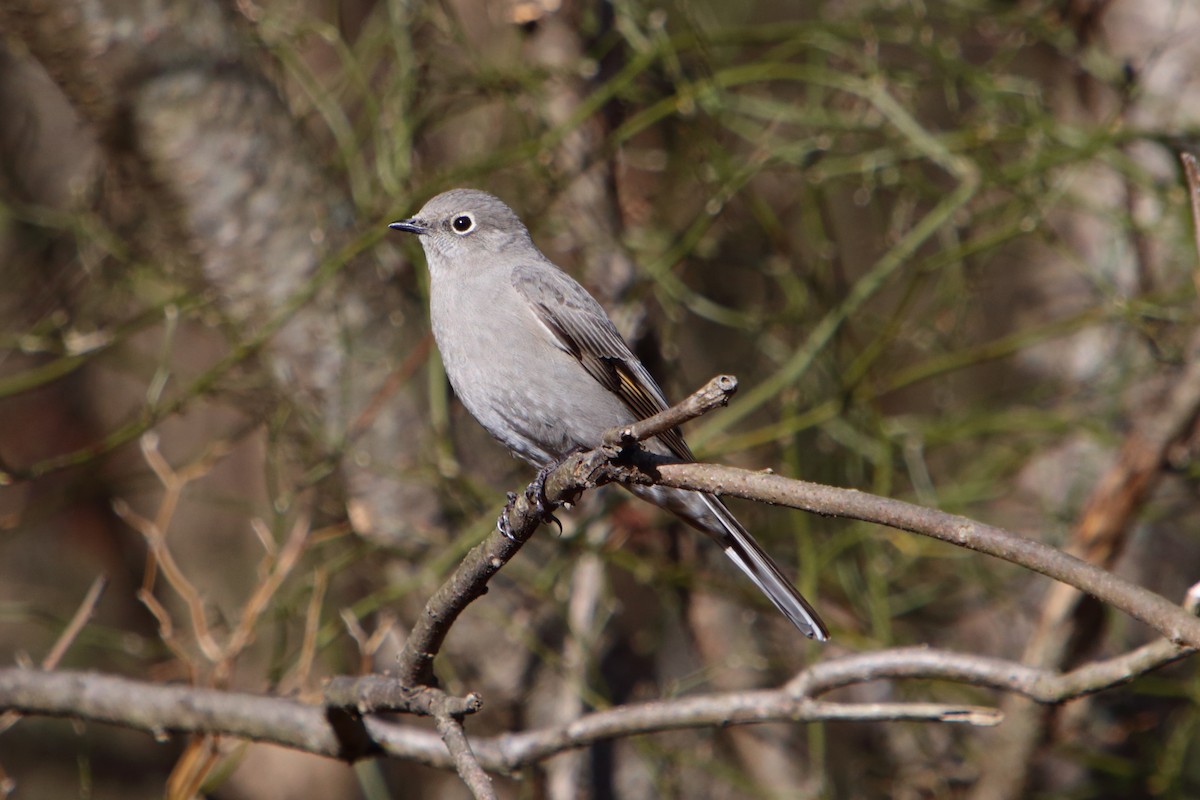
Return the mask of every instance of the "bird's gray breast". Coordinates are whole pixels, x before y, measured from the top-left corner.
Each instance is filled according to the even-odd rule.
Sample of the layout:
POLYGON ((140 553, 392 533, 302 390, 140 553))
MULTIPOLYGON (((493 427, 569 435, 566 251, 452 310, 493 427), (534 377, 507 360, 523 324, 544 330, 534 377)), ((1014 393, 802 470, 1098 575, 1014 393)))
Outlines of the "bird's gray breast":
POLYGON ((465 275, 434 277, 431 288, 431 320, 434 333, 451 385, 467 409, 492 435, 520 457, 542 467, 575 449, 597 446, 606 428, 634 421, 632 415, 620 399, 605 389, 588 374, 576 357, 566 352, 511 282, 511 270, 488 269, 465 275))

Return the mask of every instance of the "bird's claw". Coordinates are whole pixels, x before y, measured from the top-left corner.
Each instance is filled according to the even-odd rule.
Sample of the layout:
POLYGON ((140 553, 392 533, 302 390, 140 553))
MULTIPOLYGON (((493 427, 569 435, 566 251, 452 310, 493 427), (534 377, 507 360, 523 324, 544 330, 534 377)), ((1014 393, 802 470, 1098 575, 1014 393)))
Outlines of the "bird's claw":
POLYGON ((555 462, 540 469, 535 478, 526 491, 526 497, 533 506, 535 511, 542 521, 556 523, 561 533, 562 529, 561 524, 553 514, 551 509, 552 505, 546 495, 545 490, 545 484, 549 474, 562 462, 555 462))
POLYGON ((513 491, 506 493, 507 502, 504 509, 497 520, 497 530, 507 539, 511 542, 516 541, 509 518, 510 513, 513 509, 517 496, 513 491))
MULTIPOLYGON (((558 529, 561 536, 563 532, 563 527, 559 519, 553 514, 552 509, 556 506, 546 497, 545 484, 550 473, 563 462, 559 461, 546 466, 539 470, 535 478, 526 489, 525 496, 532 507, 534 512, 542 522, 553 523, 558 529)), ((507 497, 507 502, 504 510, 497 520, 497 530, 511 541, 516 541, 509 518, 517 498, 516 493, 508 492, 507 497)))

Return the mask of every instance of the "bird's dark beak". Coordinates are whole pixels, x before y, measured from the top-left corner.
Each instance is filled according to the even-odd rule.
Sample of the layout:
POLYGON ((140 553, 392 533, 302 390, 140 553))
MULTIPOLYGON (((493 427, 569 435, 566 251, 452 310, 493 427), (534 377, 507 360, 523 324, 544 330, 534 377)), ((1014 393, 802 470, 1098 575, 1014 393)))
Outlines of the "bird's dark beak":
POLYGON ((430 228, 423 222, 415 218, 410 218, 391 223, 387 226, 391 229, 412 233, 418 235, 423 235, 429 232, 430 228))

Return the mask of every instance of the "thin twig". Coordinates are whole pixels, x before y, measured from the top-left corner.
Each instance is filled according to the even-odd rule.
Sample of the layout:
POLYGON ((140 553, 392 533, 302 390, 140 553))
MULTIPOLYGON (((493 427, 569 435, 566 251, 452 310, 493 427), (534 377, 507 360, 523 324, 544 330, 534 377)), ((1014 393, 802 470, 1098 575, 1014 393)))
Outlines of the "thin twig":
POLYGON ((108 583, 106 575, 99 575, 93 582, 77 610, 51 649, 44 658, 41 665, 42 669, 49 670, 55 669, 71 645, 95 612, 96 607, 108 583))
MULTIPOLYGON (((143 584, 138 596, 159 621, 161 637, 169 643, 173 627, 168 612, 153 596, 157 573, 160 568, 169 584, 184 601, 188 609, 196 645, 211 663, 221 658, 221 650, 209 628, 203 598, 175 561, 165 540, 187 484, 206 476, 216 463, 231 452, 232 445, 224 440, 211 444, 199 458, 179 469, 172 467, 159 450, 159 435, 151 430, 140 437, 139 443, 144 459, 164 488, 154 519, 146 518, 134 511, 126 501, 117 497, 112 504, 113 511, 128 524, 143 535, 147 543, 148 551, 143 584)), ((186 651, 176 639, 172 650, 186 662, 186 651)), ((194 673, 195 665, 188 666, 194 673)))
MULTIPOLYGON (((41 663, 42 670, 52 670, 56 668, 67 651, 94 613, 97 604, 108 582, 107 576, 100 574, 93 582, 77 610, 41 663)), ((20 716, 10 711, 0 714, 0 733, 7 731, 19 720, 20 716)))
POLYGON ((495 800, 495 794, 490 776, 483 769, 474 753, 462 727, 461 719, 442 710, 435 715, 437 729, 447 749, 454 761, 456 771, 477 800, 495 800))
POLYGON ((323 568, 317 568, 314 573, 313 586, 305 617, 304 634, 293 677, 294 685, 298 691, 304 692, 308 686, 317 651, 321 612, 328 583, 328 572, 323 568))
MULTIPOLYGON (((243 607, 239 623, 222 649, 221 657, 214 671, 214 680, 219 684, 227 678, 236 660, 253 639, 260 617, 267 609, 270 600, 296 565, 308 542, 310 531, 309 519, 301 517, 294 522, 287 540, 277 554, 267 552, 260 567, 260 579, 254 591, 243 607)), ((256 520, 254 524, 264 528, 264 524, 256 520)))
POLYGON ((682 401, 665 410, 645 419, 624 427, 611 429, 604 434, 603 440, 605 444, 622 446, 645 440, 666 432, 728 403, 730 398, 736 393, 738 383, 736 377, 729 375, 718 375, 682 401))

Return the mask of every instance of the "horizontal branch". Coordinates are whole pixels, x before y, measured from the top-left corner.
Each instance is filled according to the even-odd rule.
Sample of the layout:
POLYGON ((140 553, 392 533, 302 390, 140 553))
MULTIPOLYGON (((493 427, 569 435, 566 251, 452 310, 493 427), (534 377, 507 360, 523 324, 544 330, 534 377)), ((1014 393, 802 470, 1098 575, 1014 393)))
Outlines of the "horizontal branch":
MULTIPOLYGON (((213 733, 286 746, 301 751, 351 761, 370 756, 391 755, 443 768, 456 767, 440 734, 367 717, 352 720, 361 728, 347 729, 344 719, 327 716, 328 709, 289 698, 175 685, 162 685, 96 673, 0 668, 0 708, 27 714, 76 718, 145 731, 159 738, 168 733, 213 733)), ((471 748, 485 769, 507 771, 605 739, 669 730, 778 721, 832 721, 898 719, 995 724, 995 713, 985 708, 921 704, 869 704, 857 713, 853 704, 822 703, 780 689, 708 695, 630 705, 586 715, 565 725, 524 733, 469 739, 471 748)))
POLYGON ((945 680, 990 688, 1023 696, 1044 704, 1056 704, 1129 682, 1140 676, 1191 655, 1195 651, 1161 639, 1116 657, 1086 665, 1067 673, 1059 673, 1003 659, 917 647, 895 649, 853 655, 821 662, 802 671, 786 685, 788 691, 801 696, 817 696, 846 686, 882 679, 916 678, 945 680))
POLYGON ((772 722, 898 721, 903 720, 994 726, 1001 721, 1000 715, 987 707, 917 703, 869 703, 863 704, 824 702, 791 695, 785 691, 777 689, 726 693, 627 705, 590 714, 564 725, 474 742, 475 751, 482 763, 489 767, 511 770, 546 759, 566 750, 587 746, 609 739, 674 730, 772 722))
POLYGON ((166 685, 90 672, 58 671, 0 668, 0 707, 23 713, 98 721, 140 730, 159 736, 169 732, 217 732, 250 740, 269 742, 316 754, 349 759, 379 752, 372 749, 343 748, 332 725, 324 717, 324 709, 285 698, 179 685, 166 685))
MULTIPOLYGON (((1009 561, 1071 585, 1141 620, 1172 642, 1200 649, 1200 620, 1166 598, 1046 544, 976 520, 885 497, 758 472, 717 465, 661 463, 654 466, 654 483, 796 508, 818 514, 872 522, 937 539, 1009 561)), ((645 467, 641 467, 629 480, 643 481, 645 467)))
POLYGON ((396 713, 409 713, 424 716, 434 716, 440 712, 454 717, 477 713, 482 707, 482 697, 475 692, 461 698, 450 696, 438 689, 426 685, 408 686, 389 675, 343 676, 333 676, 324 687, 324 701, 329 706, 355 710, 359 714, 373 713, 381 709, 396 713))
MULTIPOLYGON (((820 701, 821 696, 843 686, 877 680, 908 679, 944 680, 1024 695, 1043 703, 1059 702, 1117 685, 1186 656, 1190 651, 1161 640, 1117 657, 1062 674, 998 659, 924 648, 900 648, 827 660, 808 666, 781 689, 720 693, 628 705, 589 714, 557 726, 494 737, 469 737, 470 747, 481 766, 491 771, 510 771, 606 739, 678 729, 769 722, 915 720, 990 725, 1000 720, 993 708, 931 704, 857 704, 820 701)), ((350 761, 384 754, 446 769, 456 767, 439 733, 369 717, 360 717, 290 698, 154 683, 94 673, 0 668, 0 709, 27 714, 77 718, 141 730, 157 736, 170 732, 207 732, 278 744, 311 753, 350 761)))

